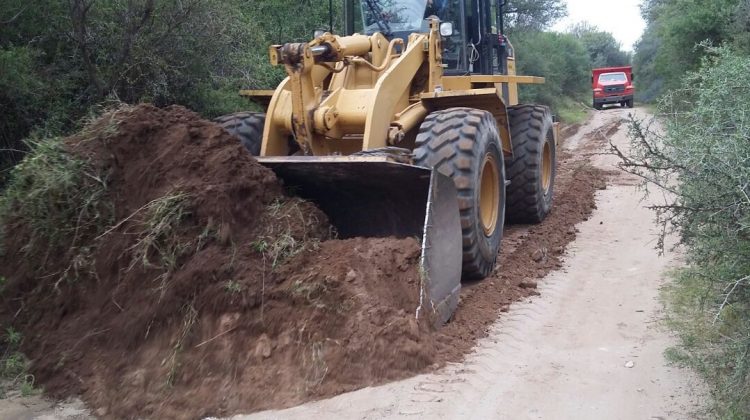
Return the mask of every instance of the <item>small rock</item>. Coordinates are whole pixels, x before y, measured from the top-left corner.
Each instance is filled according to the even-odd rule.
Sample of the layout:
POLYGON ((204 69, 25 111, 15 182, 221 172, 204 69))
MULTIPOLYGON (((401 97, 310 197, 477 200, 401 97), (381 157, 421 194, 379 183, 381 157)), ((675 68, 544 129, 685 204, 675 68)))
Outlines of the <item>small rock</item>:
POLYGON ((354 269, 350 269, 347 273, 345 278, 347 282, 352 282, 356 280, 357 278, 357 274, 355 270, 354 269))
POLYGON ((126 380, 131 386, 136 387, 144 387, 146 380, 146 373, 144 369, 139 369, 129 374, 126 380))
POLYGON ((219 318, 219 324, 218 331, 226 331, 234 327, 235 323, 240 317, 240 313, 224 313, 219 318))
POLYGON ((540 262, 544 257, 544 252, 540 249, 536 249, 532 254, 532 259, 536 262, 540 262))
POLYGON ((599 221, 601 222, 598 224, 603 225, 603 221, 599 221))
POLYGON ((261 357, 266 358, 270 357, 272 348, 270 339, 264 332, 258 340, 258 342, 256 345, 255 352, 256 356, 260 356, 261 357))
POLYGON ((95 412, 97 416, 102 417, 106 416, 108 413, 108 409, 105 407, 100 407, 95 412))
POLYGON ((575 234, 576 233, 576 229, 574 227, 570 227, 567 231, 568 234, 571 235, 575 234))
POLYGON ((293 333, 290 331, 285 331, 280 334, 280 335, 277 340, 277 348, 280 348, 287 347, 293 344, 294 340, 293 333))
POLYGON ((633 368, 635 364, 634 363, 633 361, 630 361, 626 362, 624 366, 627 368, 633 368))
POLYGON ((536 289, 537 287, 537 282, 530 280, 524 280, 518 285, 522 288, 527 289, 536 289))
POLYGON ((557 255, 563 254, 565 250, 564 246, 558 246, 554 248, 554 253, 557 255))

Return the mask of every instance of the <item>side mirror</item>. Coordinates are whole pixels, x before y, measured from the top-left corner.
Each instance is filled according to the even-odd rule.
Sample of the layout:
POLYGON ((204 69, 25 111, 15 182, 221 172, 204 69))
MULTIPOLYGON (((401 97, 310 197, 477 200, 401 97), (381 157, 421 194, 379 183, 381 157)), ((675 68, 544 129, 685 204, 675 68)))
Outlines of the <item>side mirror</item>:
POLYGON ((444 37, 449 37, 453 35, 453 26, 452 22, 441 22, 440 25, 439 31, 441 36, 444 37))
POLYGON ((633 74, 635 73, 631 74, 631 81, 634 81, 635 79, 635 74, 633 74))

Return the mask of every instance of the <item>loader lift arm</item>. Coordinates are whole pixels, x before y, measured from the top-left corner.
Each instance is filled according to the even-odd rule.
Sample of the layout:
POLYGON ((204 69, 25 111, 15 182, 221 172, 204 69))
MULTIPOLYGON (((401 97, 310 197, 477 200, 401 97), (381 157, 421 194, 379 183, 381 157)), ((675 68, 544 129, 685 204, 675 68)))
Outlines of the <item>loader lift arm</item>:
POLYGON ((558 132, 547 107, 518 105, 518 84, 545 82, 541 77, 515 75, 515 50, 502 32, 502 0, 447 0, 434 10, 427 10, 427 0, 360 0, 358 9, 353 0, 344 0, 345 35, 324 33, 308 42, 270 46, 269 53, 271 64, 284 66, 287 76, 269 97, 269 92, 247 91, 243 93, 267 104, 266 114, 248 113, 245 127, 230 117, 220 119, 227 128, 248 127, 241 133, 259 133, 242 139, 248 150, 259 150, 258 161, 269 167, 300 196, 316 203, 328 216, 342 238, 357 236, 418 236, 422 245, 420 295, 427 298, 423 313, 438 325, 447 321, 457 306, 461 278, 476 279, 490 275, 496 264, 507 206, 509 219, 526 214, 532 222, 542 220, 549 211, 554 183, 554 149, 558 132), (506 168, 514 177, 507 181, 506 168))

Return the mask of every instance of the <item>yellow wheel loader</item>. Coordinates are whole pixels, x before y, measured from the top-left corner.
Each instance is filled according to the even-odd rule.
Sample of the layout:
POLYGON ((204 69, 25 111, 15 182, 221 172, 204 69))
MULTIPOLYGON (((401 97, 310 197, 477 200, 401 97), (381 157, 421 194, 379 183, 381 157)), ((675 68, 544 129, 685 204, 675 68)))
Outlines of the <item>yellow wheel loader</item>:
POLYGON ((274 91, 244 91, 240 93, 266 106, 266 113, 244 112, 217 118, 217 122, 236 135, 259 162, 271 168, 297 194, 316 203, 328 215, 340 238, 363 236, 418 237, 422 244, 420 304, 415 316, 428 316, 438 325, 447 321, 457 306, 461 280, 483 279, 495 269, 505 222, 540 223, 550 211, 555 177, 557 126, 546 106, 518 105, 518 83, 544 83, 544 78, 515 75, 515 51, 503 32, 503 0, 344 0, 345 36, 322 32, 309 42, 270 46, 271 64, 284 66, 287 76, 274 91))

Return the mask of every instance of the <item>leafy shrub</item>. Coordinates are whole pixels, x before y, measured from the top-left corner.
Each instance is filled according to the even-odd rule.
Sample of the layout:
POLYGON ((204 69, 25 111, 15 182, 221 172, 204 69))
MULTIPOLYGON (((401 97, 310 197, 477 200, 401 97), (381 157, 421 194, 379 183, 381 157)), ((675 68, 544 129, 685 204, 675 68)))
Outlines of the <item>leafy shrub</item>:
POLYGON ((632 124, 633 152, 624 160, 623 167, 670 192, 664 205, 654 207, 659 222, 677 232, 687 250, 687 267, 676 272, 674 285, 667 295, 673 315, 673 324, 680 333, 681 343, 672 355, 694 367, 705 376, 714 389, 717 414, 730 418, 748 418, 750 414, 750 85, 746 82, 750 71, 750 58, 735 54, 729 48, 708 48, 709 57, 703 59, 701 70, 685 77, 682 87, 665 96, 658 107, 665 132, 662 136, 635 120, 632 124))
POLYGON ((590 96, 590 71, 591 67, 589 54, 582 44, 575 35, 550 32, 532 32, 516 32, 511 40, 516 50, 517 73, 521 75, 541 76, 545 77, 545 84, 539 85, 519 85, 520 102, 525 103, 538 103, 550 106, 554 109, 570 107, 571 99, 582 101, 590 96))

